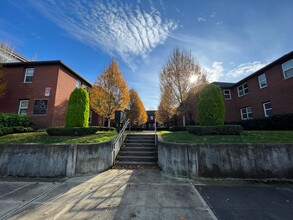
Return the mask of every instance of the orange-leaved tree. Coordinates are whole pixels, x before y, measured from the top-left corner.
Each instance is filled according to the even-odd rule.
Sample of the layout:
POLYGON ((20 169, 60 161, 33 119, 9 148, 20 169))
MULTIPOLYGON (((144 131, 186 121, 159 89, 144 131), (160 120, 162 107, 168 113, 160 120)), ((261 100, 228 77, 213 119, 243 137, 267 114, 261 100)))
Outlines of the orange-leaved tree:
POLYGON ((134 89, 130 89, 129 93, 130 95, 130 100, 127 110, 126 108, 127 117, 129 118, 132 125, 137 126, 144 124, 147 122, 147 114, 144 106, 138 94, 134 89))
POLYGON ((158 111, 156 113, 156 118, 159 123, 167 125, 169 128, 169 123, 171 119, 175 112, 175 108, 173 107, 172 106, 172 101, 169 95, 170 91, 168 86, 166 86, 161 89, 161 96, 160 103, 158 107, 158 111))
POLYGON ((110 127, 110 119, 114 118, 115 111, 119 110, 123 110, 127 107, 130 98, 127 85, 119 69, 118 63, 114 60, 109 66, 109 68, 105 69, 102 74, 97 79, 95 83, 92 87, 90 91, 90 103, 91 107, 95 112, 108 120, 108 127, 110 127))
POLYGON ((5 80, 5 73, 4 69, 2 65, 0 65, 0 99, 4 97, 6 89, 7 84, 5 80))

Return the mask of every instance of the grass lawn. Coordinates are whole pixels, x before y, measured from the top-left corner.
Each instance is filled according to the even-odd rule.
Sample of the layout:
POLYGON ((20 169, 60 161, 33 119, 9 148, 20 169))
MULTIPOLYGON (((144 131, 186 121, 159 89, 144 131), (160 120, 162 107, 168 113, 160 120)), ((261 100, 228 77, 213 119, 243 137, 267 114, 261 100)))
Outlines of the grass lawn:
POLYGON ((45 132, 32 132, 26 133, 12 134, 1 136, 0 137, 0 144, 7 143, 40 143, 44 144, 57 143, 95 143, 108 141, 114 138, 118 135, 116 131, 114 132, 111 131, 107 132, 97 132, 96 134, 85 136, 50 136, 45 132))
POLYGON ((158 134, 160 134, 163 140, 167 142, 184 143, 293 143, 293 131, 243 131, 241 135, 216 135, 198 136, 191 134, 186 131, 170 132, 172 131, 159 131, 158 134))

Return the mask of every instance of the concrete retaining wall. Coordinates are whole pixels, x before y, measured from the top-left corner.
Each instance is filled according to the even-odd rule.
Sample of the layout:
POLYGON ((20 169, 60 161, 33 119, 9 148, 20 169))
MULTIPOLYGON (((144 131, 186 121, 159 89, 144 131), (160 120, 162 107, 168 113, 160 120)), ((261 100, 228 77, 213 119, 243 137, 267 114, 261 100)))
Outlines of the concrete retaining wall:
POLYGON ((113 156, 112 141, 94 144, 49 144, 45 145, 39 144, 0 144, 0 176, 29 176, 33 177, 37 176, 42 177, 71 176, 78 174, 83 174, 98 173, 110 168, 113 164, 114 158, 113 156))
POLYGON ((293 144, 192 144, 181 144, 167 143, 160 140, 158 142, 158 163, 164 173, 175 176, 192 178, 199 177, 222 177, 245 178, 293 178, 293 144))

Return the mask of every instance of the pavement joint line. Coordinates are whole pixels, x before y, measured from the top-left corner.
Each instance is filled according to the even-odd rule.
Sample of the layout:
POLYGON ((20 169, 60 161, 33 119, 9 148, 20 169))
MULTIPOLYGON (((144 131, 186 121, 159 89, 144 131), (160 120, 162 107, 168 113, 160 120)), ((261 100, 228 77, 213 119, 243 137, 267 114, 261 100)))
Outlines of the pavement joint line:
POLYGON ((190 184, 191 184, 193 189, 195 193, 202 203, 210 215, 211 215, 212 219, 217 220, 218 220, 218 219, 208 205, 198 191, 191 181, 192 180, 188 179, 190 184))
POLYGON ((30 204, 36 200, 40 198, 50 192, 56 189, 63 184, 65 183, 63 182, 59 183, 61 184, 56 184, 56 186, 53 186, 53 187, 46 191, 45 191, 39 195, 25 203, 19 207, 13 210, 5 215, 0 217, 0 220, 4 220, 7 219, 30 204))
POLYGON ((8 195, 17 191, 30 185, 32 183, 29 183, 16 189, 12 191, 0 196, 0 199, 7 195, 8 195))

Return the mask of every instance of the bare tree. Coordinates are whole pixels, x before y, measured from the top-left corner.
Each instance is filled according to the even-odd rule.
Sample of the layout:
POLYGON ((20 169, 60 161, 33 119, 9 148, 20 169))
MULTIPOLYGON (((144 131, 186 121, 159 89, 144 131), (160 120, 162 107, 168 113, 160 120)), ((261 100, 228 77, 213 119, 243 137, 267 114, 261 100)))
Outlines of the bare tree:
POLYGON ((166 62, 160 74, 160 81, 161 93, 163 94, 167 88, 169 92, 166 94, 170 97, 167 98, 171 100, 172 107, 177 109, 182 115, 183 126, 185 126, 185 122, 186 106, 185 102, 191 89, 200 85, 206 82, 206 78, 204 74, 203 74, 199 65, 190 54, 177 48, 173 50, 173 52, 170 57, 166 62))
POLYGON ((14 61, 13 55, 14 53, 14 49, 8 42, 4 42, 2 43, 1 41, 0 46, 0 63, 5 63, 13 61, 12 62, 14 61))

